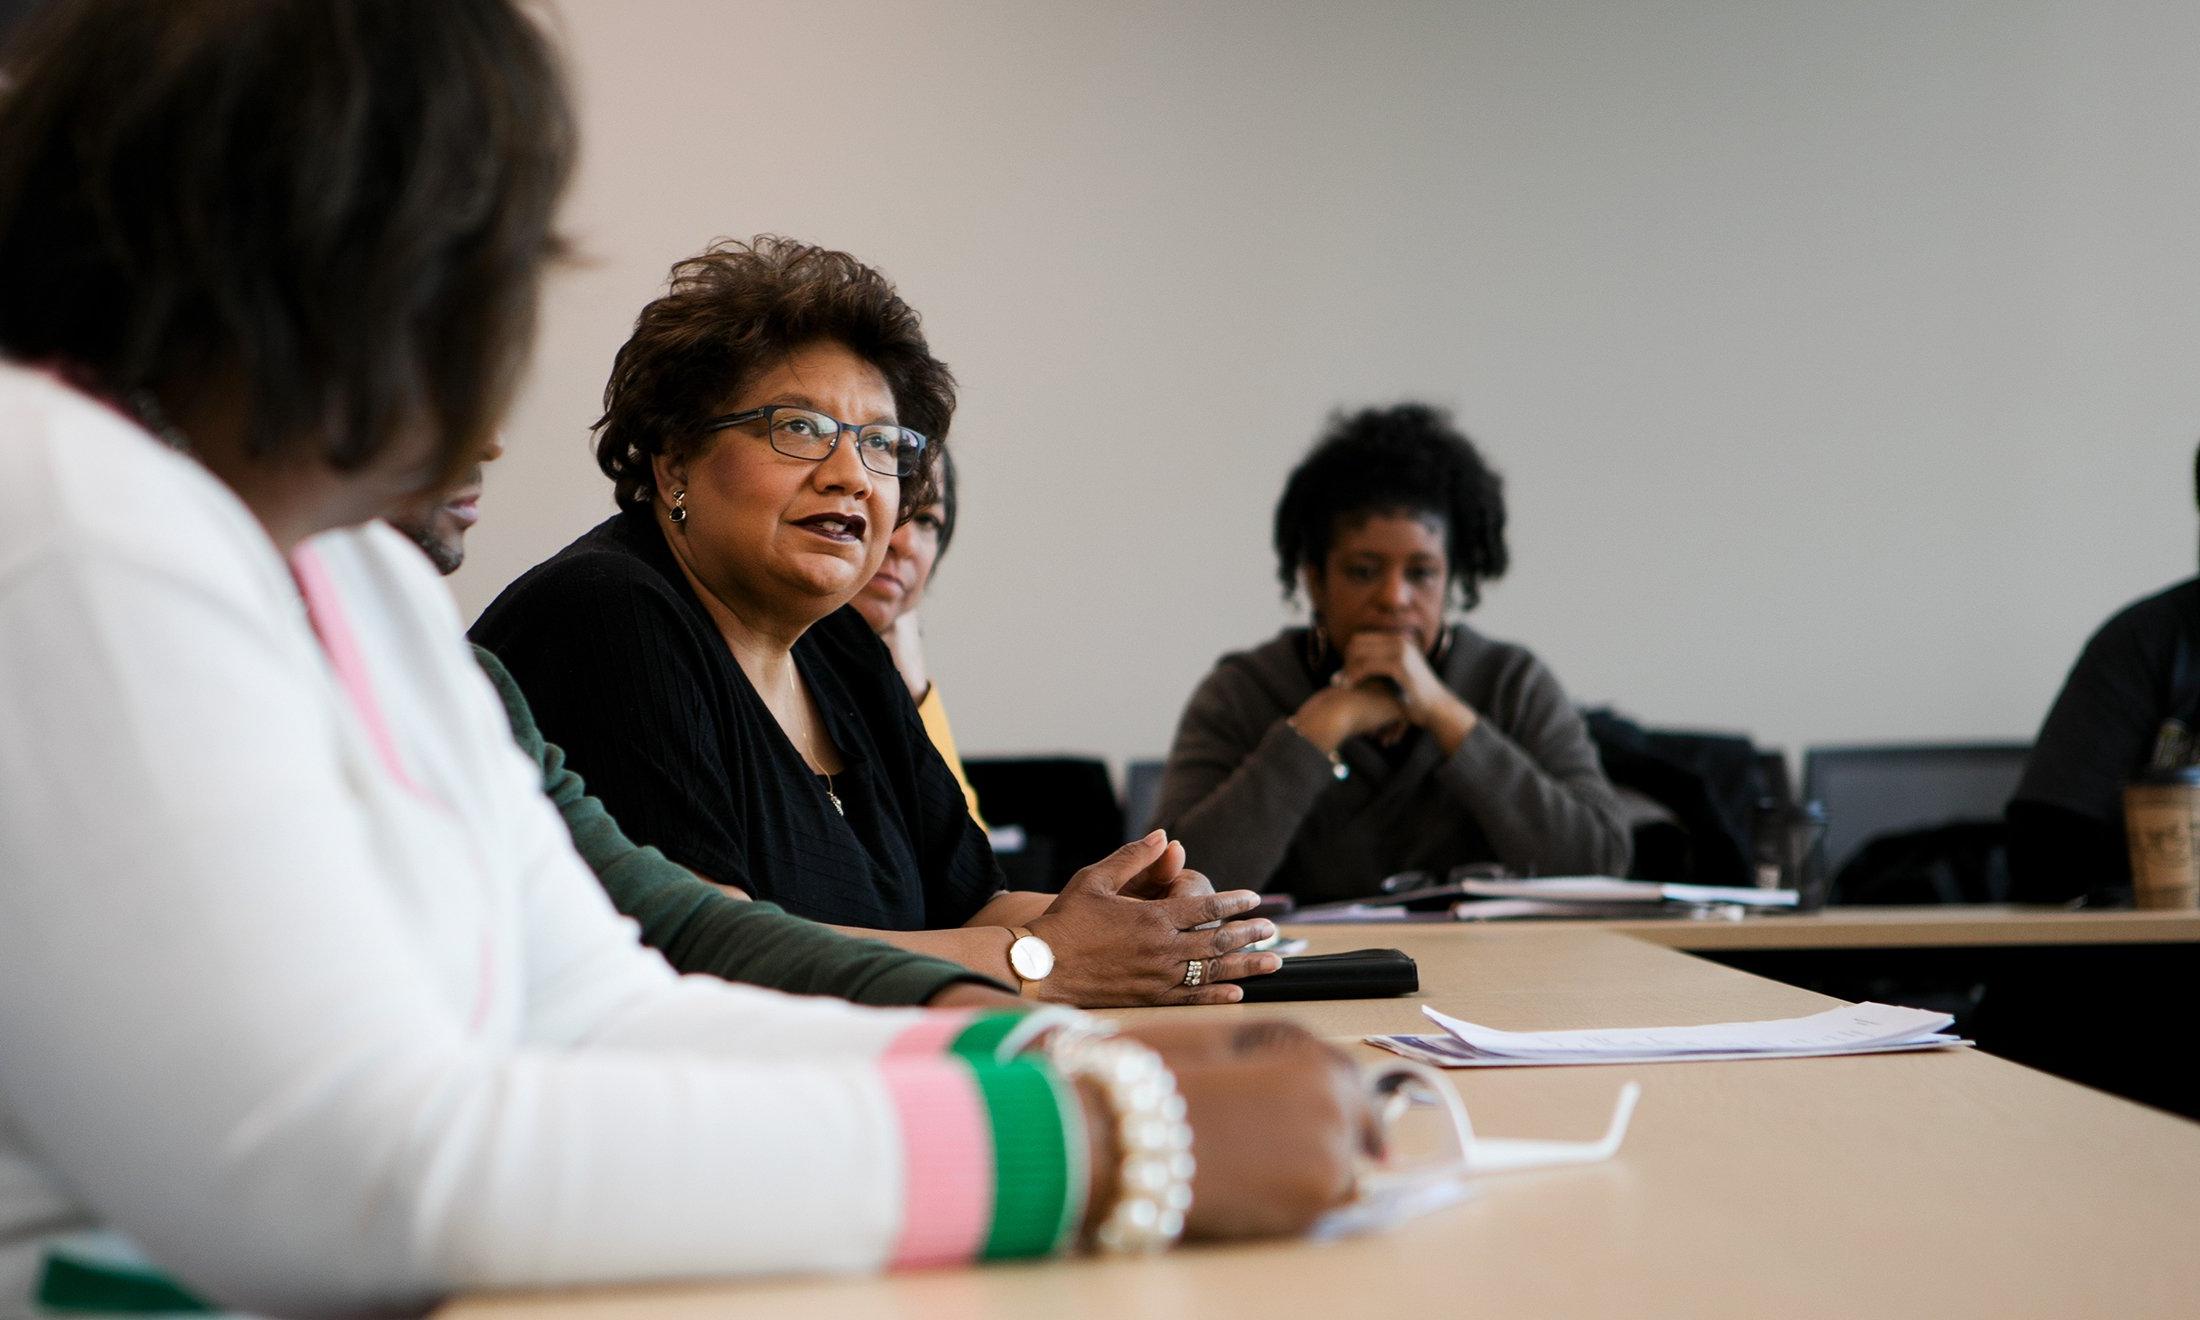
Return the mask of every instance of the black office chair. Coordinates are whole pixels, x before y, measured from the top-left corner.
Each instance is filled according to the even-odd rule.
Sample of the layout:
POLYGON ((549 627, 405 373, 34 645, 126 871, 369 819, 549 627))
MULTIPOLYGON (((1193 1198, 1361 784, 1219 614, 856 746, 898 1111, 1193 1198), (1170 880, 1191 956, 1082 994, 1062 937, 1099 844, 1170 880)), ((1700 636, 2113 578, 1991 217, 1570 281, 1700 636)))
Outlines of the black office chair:
POLYGON ((1152 828, 1165 764, 1162 760, 1138 759, 1128 762, 1124 800, 1125 843, 1141 836, 1152 828))
POLYGON ((1606 707, 1584 711, 1584 721, 1606 775, 1623 794, 1623 805, 1639 804, 1632 825, 1634 852, 1630 878, 1726 885, 1752 885, 1755 814, 1767 798, 1785 800, 1785 764, 1778 753, 1761 752, 1745 734, 1646 727, 1606 707), (1772 765, 1779 765, 1777 783, 1767 776, 1772 765))
POLYGON ((2008 901, 2008 879, 2003 811, 2021 776, 2030 745, 2017 743, 1972 743, 1819 747, 1805 752, 1803 797, 1823 804, 1828 822, 1822 852, 1833 878, 1827 899, 1831 903, 1979 903, 2008 901))
POLYGON ((1021 831, 1024 846, 1016 852, 1001 851, 998 858, 1013 888, 1055 892, 1075 871, 1117 849, 1124 839, 1124 818, 1105 762, 1092 757, 1019 758, 967 757, 963 763, 989 826, 998 833, 1010 825, 1021 831))

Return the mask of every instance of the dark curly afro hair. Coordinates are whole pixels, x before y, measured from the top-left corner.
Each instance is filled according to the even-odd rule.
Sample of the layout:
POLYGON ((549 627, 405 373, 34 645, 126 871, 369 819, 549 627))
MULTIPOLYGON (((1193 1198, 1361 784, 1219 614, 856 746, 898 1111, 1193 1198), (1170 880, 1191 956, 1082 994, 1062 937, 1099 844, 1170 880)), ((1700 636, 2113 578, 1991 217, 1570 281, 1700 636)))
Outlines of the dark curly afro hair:
POLYGON ((1303 568, 1322 569, 1339 528, 1372 515, 1395 513, 1432 517, 1443 523, 1452 592, 1463 610, 1478 605, 1482 583, 1499 578, 1508 566, 1502 481, 1444 411, 1418 402, 1334 415, 1327 430, 1289 477, 1275 514, 1274 541, 1285 599, 1295 595, 1303 568))

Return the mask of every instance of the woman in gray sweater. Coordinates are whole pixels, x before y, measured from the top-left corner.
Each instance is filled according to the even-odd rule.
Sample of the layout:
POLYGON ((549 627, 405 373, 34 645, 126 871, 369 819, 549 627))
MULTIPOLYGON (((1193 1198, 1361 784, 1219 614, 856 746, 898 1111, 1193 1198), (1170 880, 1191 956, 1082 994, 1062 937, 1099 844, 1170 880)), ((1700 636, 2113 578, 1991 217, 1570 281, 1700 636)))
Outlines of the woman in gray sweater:
POLYGON ((1290 628, 1257 648, 1225 656, 1195 692, 1181 718, 1162 784, 1157 820, 1220 887, 1266 888, 1315 902, 1369 895, 1389 873, 1491 861, 1523 874, 1622 874, 1630 858, 1629 834, 1584 726, 1552 673, 1523 648, 1488 639, 1444 615, 1453 601, 1463 613, 1507 566, 1501 481, 1443 413, 1424 405, 1407 404, 1340 417, 1291 475, 1276 513, 1275 540, 1286 597, 1303 587, 1312 609, 1312 628, 1290 628))

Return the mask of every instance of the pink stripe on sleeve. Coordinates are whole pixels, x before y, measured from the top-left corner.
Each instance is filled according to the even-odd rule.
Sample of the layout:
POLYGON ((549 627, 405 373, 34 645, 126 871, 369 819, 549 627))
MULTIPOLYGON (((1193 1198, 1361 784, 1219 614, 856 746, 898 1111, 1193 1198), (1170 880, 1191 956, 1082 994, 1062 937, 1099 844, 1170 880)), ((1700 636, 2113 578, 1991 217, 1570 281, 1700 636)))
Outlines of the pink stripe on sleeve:
POLYGON ((302 544, 293 553, 289 562, 307 609, 308 619, 333 669, 384 764, 399 784, 417 796, 426 796, 407 773, 394 738, 381 711, 362 652, 341 603, 340 595, 325 565, 310 547, 302 544))
POLYGON ((990 1123, 981 1095, 966 1063, 958 1059, 911 1060, 883 1064, 884 1077, 899 1118, 904 1170, 903 1225, 889 1264, 895 1268, 966 1263, 977 1258, 991 1229, 995 1172, 990 1123))
POLYGON ((955 1040, 970 1024, 977 1014, 975 1010, 944 1010, 929 1013, 921 1020, 896 1036, 887 1046, 883 1057, 939 1056, 947 1053, 955 1040))

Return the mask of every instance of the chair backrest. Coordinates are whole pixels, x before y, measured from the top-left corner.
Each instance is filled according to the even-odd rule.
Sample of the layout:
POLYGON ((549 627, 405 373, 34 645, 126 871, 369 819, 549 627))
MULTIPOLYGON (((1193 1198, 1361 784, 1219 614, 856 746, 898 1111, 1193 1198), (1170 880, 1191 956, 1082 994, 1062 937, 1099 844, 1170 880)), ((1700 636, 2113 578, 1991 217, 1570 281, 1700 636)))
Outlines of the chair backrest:
POLYGON ((1638 811, 1630 821, 1635 849, 1630 878, 1745 886, 1754 882, 1752 851, 1757 807, 1777 787, 1763 782, 1765 757, 1746 734, 1646 727, 1607 708, 1584 711, 1584 719, 1606 775, 1623 794, 1623 804, 1663 809, 1647 815, 1638 811))
POLYGON ((1794 804, 1797 800, 1785 753, 1778 749, 1761 748, 1756 751, 1757 772, 1763 794, 1760 800, 1778 807, 1786 807, 1794 804))
POLYGON ((1998 822, 2020 779, 2030 746, 2022 743, 1975 743, 1816 747, 1804 753, 1803 798, 1823 803, 1827 817, 1823 856, 1834 875, 1876 837, 1959 823, 1998 822))
POLYGON ((1020 826, 1034 856, 1043 858, 1043 876, 1003 863, 1015 887, 1056 890, 1078 869, 1102 858, 1122 843, 1124 828, 1122 813, 1105 761, 1082 757, 1007 758, 965 757, 964 766, 990 827, 1020 826))
POLYGON ((1124 809, 1125 841, 1139 837, 1152 828, 1165 762, 1157 759, 1137 759, 1127 763, 1124 809))

